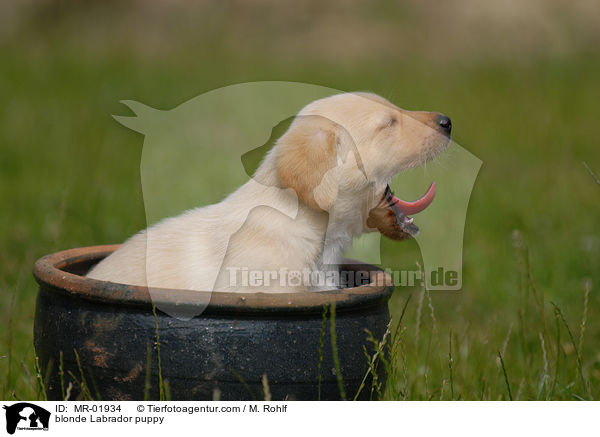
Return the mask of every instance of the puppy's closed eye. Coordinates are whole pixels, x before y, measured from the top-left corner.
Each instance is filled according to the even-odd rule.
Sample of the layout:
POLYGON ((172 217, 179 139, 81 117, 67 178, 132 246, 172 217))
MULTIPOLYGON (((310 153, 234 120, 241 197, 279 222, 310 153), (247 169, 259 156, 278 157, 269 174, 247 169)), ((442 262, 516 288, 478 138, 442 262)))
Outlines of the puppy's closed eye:
POLYGON ((398 118, 394 115, 389 115, 391 116, 387 117, 379 127, 378 130, 381 130, 389 128, 395 126, 398 122, 398 118))

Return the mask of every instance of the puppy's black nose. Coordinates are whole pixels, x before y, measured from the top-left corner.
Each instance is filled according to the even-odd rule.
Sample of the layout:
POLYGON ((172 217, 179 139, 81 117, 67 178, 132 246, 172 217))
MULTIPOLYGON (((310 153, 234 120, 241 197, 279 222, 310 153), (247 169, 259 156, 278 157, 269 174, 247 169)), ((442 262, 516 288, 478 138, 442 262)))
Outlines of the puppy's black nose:
POLYGON ((438 124, 443 133, 444 133, 449 136, 450 136, 452 128, 452 123, 449 117, 448 117, 444 115, 440 115, 438 120, 438 124))

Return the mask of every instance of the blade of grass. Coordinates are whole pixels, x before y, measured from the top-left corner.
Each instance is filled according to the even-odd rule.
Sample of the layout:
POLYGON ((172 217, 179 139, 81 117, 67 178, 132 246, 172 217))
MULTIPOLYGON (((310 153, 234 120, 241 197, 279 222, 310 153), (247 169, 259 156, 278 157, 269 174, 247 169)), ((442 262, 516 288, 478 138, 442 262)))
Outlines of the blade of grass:
POLYGON ((144 401, 148 401, 149 400, 149 396, 151 385, 151 350, 152 350, 150 341, 147 344, 146 371, 144 389, 144 401))
POLYGON ((449 376, 451 395, 451 400, 454 400, 454 394, 453 373, 453 369, 452 364, 453 366, 452 347, 452 331, 450 328, 449 337, 449 353, 448 360, 449 376))
POLYGON ((87 384, 82 366, 80 360, 79 355, 76 349, 73 349, 75 355, 76 361, 77 366, 79 371, 81 380, 79 382, 74 374, 70 370, 69 373, 73 379, 77 382, 81 389, 80 397, 84 400, 94 400, 92 395, 87 384))
POLYGON ((403 306, 394 334, 394 338, 397 335, 402 324, 402 321, 406 312, 406 310, 410 301, 412 297, 412 292, 407 298, 403 306))
MULTIPOLYGON (((587 316, 588 309, 589 295, 591 287, 591 281, 587 280, 585 283, 584 301, 582 319, 580 324, 579 347, 579 359, 581 363, 582 361, 584 339, 584 336, 586 328, 587 316)), ((591 389, 589 381, 586 388, 588 396, 593 400, 591 389)))
POLYGON ((566 329, 575 352, 577 363, 578 372, 580 376, 583 390, 587 392, 587 385, 584 374, 583 375, 583 370, 580 353, 572 333, 568 324, 562 312, 556 303, 552 302, 551 303, 554 307, 556 313, 562 322, 566 329))
POLYGON ((63 400, 66 401, 68 401, 70 398, 73 386, 72 382, 70 380, 69 383, 66 389, 66 394, 63 400))
POLYGON ((575 399, 581 401, 586 401, 586 399, 582 398, 582 397, 572 392, 569 387, 559 382, 558 381, 559 386, 566 392, 575 399))
POLYGON ((36 383, 27 365, 24 361, 21 361, 23 367, 29 383, 34 393, 35 392, 37 396, 37 398, 41 397, 39 395, 39 387, 36 383))
POLYGON ((375 351, 372 356, 368 352, 365 346, 363 344, 363 352, 367 359, 369 366, 353 399, 356 400, 364 387, 369 374, 373 375, 373 380, 372 391, 377 388, 380 399, 382 395, 381 390, 381 386, 378 386, 378 376, 377 369, 378 359, 384 360, 384 366, 386 363, 385 359, 382 354, 387 342, 387 339, 391 331, 392 320, 390 320, 381 341, 377 341, 368 329, 365 330, 369 337, 369 341, 374 345, 375 351))
POLYGON ((319 350, 318 375, 318 400, 321 400, 322 373, 323 351, 326 326, 327 319, 328 305, 324 305, 323 308, 322 319, 320 331, 319 350))
POLYGON ((170 401, 172 399, 170 385, 168 380, 166 379, 165 378, 163 385, 164 383, 164 387, 165 399, 166 401, 170 401))
POLYGON ((157 316, 156 307, 152 300, 152 309, 154 318, 155 328, 155 332, 157 352, 158 369, 159 385, 159 399, 162 401, 166 400, 166 396, 164 383, 162 373, 162 367, 160 347, 160 341, 158 320, 157 316))
POLYGON ((544 363, 540 380, 537 393, 536 400, 540 400, 542 392, 546 384, 547 379, 549 378, 548 371, 549 367, 549 363, 545 346, 544 337, 540 331, 539 337, 543 354, 543 361, 544 363))
POLYGON ((599 186, 600 184, 600 179, 591 169, 585 161, 583 161, 583 164, 584 166, 588 171, 594 180, 599 186))
POLYGON ((271 401, 272 396, 271 395, 267 374, 265 372, 262 377, 262 382, 264 398, 265 401, 271 401))
POLYGON ((558 316, 555 311, 555 317, 556 339, 556 354, 555 367, 554 371, 553 380, 550 392, 547 400, 551 399, 554 393, 555 387, 558 382, 560 365, 560 353, 561 349, 560 342, 560 324, 558 316))
POLYGON ((480 386, 481 388, 479 400, 482 401, 486 400, 485 399, 485 394, 486 382, 485 378, 481 377, 480 382, 480 386))
POLYGON ((63 356, 63 352, 62 349, 59 353, 59 375, 61 387, 61 396, 62 400, 65 400, 66 396, 65 386, 64 379, 64 365, 63 356))
POLYGON ((505 382, 507 389, 509 398, 512 402, 513 399, 510 385, 507 373, 502 355, 500 351, 498 351, 498 355, 503 373, 505 382))
POLYGON ((99 401, 103 400, 102 399, 99 389, 94 376, 93 372, 88 368, 89 381, 90 380, 91 381, 91 385, 94 390, 95 396, 94 400, 99 401))
POLYGON ((228 368, 228 369, 244 386, 254 401, 258 400, 257 399, 253 391, 243 378, 232 368, 228 368))
POLYGON ((38 383, 39 389, 39 398, 41 395, 41 400, 47 401, 47 392, 46 381, 48 381, 49 377, 51 371, 54 363, 50 360, 47 366, 46 373, 44 376, 42 373, 41 367, 39 363, 39 357, 36 357, 34 363, 36 374, 36 378, 38 383))
MULTIPOLYGON (((373 400, 373 395, 376 390, 379 396, 381 391, 379 384, 378 377, 375 364, 372 362, 371 357, 367 350, 366 345, 363 345, 363 353, 368 363, 369 367, 367 373, 371 373, 373 376, 369 400, 373 400)), ((360 393, 361 387, 359 387, 357 394, 353 400, 357 400, 358 393, 360 393)))
POLYGON ((337 380, 341 399, 346 401, 346 396, 341 369, 337 345, 336 328, 336 306, 334 302, 330 309, 330 331, 332 351, 337 380))
POLYGON ((399 333, 399 337, 398 341, 401 355, 403 363, 402 364, 402 370, 403 390, 402 392, 403 400, 408 400, 409 396, 408 370, 408 354, 406 351, 406 345, 404 339, 403 333, 405 332, 406 328, 405 328, 399 333))

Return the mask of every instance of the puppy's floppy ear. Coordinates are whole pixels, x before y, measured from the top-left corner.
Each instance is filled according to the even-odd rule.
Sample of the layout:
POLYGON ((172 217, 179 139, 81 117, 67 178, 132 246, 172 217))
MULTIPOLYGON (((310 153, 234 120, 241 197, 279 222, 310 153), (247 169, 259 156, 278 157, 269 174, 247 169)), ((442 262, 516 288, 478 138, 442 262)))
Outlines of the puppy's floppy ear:
POLYGON ((298 116, 287 131, 277 142, 277 170, 280 180, 286 187, 294 189, 300 199, 310 207, 327 211, 334 202, 338 192, 337 167, 337 156, 339 140, 339 126, 326 118, 318 116, 298 116))

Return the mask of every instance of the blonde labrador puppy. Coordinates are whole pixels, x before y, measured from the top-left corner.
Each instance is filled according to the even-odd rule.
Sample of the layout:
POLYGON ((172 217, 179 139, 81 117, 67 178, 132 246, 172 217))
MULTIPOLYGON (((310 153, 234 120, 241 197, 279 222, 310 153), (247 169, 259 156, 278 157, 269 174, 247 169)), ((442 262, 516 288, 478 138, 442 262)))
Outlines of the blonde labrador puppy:
POLYGON ((334 275, 325 283, 304 283, 266 275, 285 272, 327 273, 337 268, 354 237, 366 232, 378 231, 392 239, 400 240, 416 235, 418 229, 409 215, 422 211, 434 200, 435 183, 422 198, 414 202, 406 202, 394 196, 389 188, 390 180, 402 171, 418 166, 433 158, 450 143, 451 119, 439 113, 405 111, 379 96, 367 93, 344 93, 312 102, 300 111, 286 132, 265 157, 253 178, 220 203, 190 210, 177 217, 166 219, 133 236, 89 272, 88 277, 112 282, 173 289, 246 292, 297 292, 329 289, 340 285, 334 275), (263 279, 249 285, 239 275, 253 275, 255 271, 263 279))

